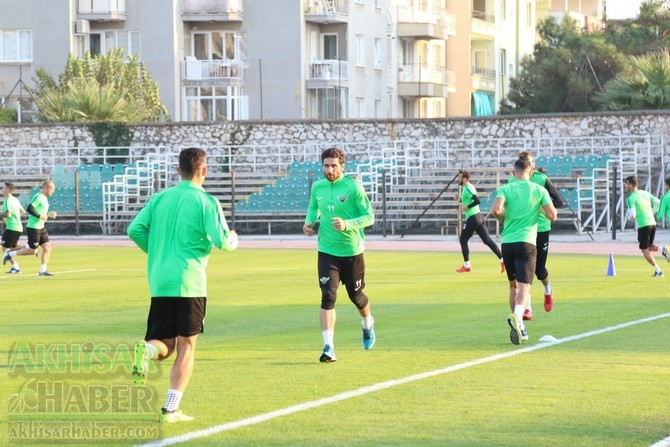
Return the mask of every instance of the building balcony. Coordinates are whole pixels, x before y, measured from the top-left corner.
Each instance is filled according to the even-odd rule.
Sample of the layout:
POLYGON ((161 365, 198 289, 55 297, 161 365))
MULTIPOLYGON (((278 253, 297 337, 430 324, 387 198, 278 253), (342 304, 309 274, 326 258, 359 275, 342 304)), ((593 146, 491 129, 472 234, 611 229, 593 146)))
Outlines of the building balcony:
POLYGON ((600 30, 604 27, 604 23, 602 19, 596 16, 592 16, 580 14, 576 12, 551 12, 549 15, 555 19, 559 25, 564 20, 566 16, 576 21, 579 26, 583 29, 587 29, 590 31, 595 31, 600 30))
POLYGON ((446 97, 449 91, 455 91, 455 80, 453 72, 442 67, 437 67, 415 64, 417 65, 402 65, 399 67, 398 80, 398 96, 421 97, 446 97))
POLYGON ((485 91, 494 92, 496 85, 496 79, 497 73, 495 69, 492 69, 480 67, 472 67, 472 86, 473 90, 481 90, 485 91))
POLYGON ((77 14, 77 18, 92 21, 126 21, 126 0, 78 0, 77 14))
POLYGON ((408 5, 400 5, 398 21, 398 28, 397 32, 399 37, 410 37, 428 39, 446 39, 450 36, 454 36, 456 32, 455 21, 455 16, 449 13, 445 8, 441 8, 435 4, 430 7, 426 5, 425 1, 412 0, 408 5))
POLYGON ((323 24, 338 23, 348 23, 349 10, 348 7, 349 3, 348 0, 304 0, 305 14, 305 20, 311 22, 323 24))
POLYGON ((182 7, 181 16, 183 21, 238 22, 243 20, 243 0, 182 0, 182 7))
POLYGON ((338 86, 343 87, 342 82, 347 82, 349 78, 348 75, 348 62, 335 60, 315 60, 310 63, 309 68, 309 75, 307 81, 307 88, 321 88, 329 86, 338 86))
POLYGON ((187 57, 184 63, 184 78, 187 80, 197 81, 202 80, 226 80, 244 80, 245 63, 241 61, 205 60, 198 60, 192 57, 187 57))
POLYGON ((472 34, 473 38, 476 37, 488 39, 493 39, 495 36, 495 16, 479 11, 472 11, 472 34))

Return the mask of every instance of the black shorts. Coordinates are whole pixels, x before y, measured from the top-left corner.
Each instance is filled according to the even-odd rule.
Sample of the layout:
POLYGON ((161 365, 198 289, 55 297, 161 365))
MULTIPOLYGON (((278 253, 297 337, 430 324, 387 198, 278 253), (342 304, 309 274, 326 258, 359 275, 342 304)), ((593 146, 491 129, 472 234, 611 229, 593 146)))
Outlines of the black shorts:
POLYGON ((643 227, 637 229, 639 248, 643 250, 649 249, 651 245, 653 245, 655 237, 656 225, 651 225, 643 227))
POLYGON ((517 282, 531 284, 532 286, 536 264, 537 250, 535 245, 523 242, 517 242, 515 243, 502 243, 502 253, 507 275, 509 281, 517 280, 517 282))
POLYGON ((206 297, 189 298, 177 297, 152 297, 150 309, 147 324, 146 341, 155 340, 173 339, 179 336, 188 337, 199 334, 204 332, 204 322, 206 310, 206 297))
POLYGON ((26 232, 28 239, 28 247, 32 249, 37 249, 39 246, 49 242, 49 236, 46 228, 38 229, 31 228, 27 228, 26 232))
POLYGON ((335 256, 322 252, 318 252, 318 274, 319 282, 322 293, 322 309, 332 309, 334 306, 340 282, 345 286, 349 298, 359 308, 363 308, 367 303, 367 297, 362 293, 365 286, 365 262, 363 253, 354 256, 342 257, 335 256))
POLYGON ((2 248, 9 249, 17 247, 18 241, 22 233, 17 231, 11 230, 6 229, 2 236, 2 248))

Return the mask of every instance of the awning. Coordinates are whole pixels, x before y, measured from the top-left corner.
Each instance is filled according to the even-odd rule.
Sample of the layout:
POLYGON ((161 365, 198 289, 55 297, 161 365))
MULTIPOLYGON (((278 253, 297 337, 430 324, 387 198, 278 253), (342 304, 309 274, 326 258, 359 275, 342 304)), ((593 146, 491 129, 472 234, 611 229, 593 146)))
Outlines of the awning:
POLYGON ((483 92, 476 91, 472 93, 472 116, 491 116, 495 114, 495 110, 493 102, 493 98, 491 94, 483 92))

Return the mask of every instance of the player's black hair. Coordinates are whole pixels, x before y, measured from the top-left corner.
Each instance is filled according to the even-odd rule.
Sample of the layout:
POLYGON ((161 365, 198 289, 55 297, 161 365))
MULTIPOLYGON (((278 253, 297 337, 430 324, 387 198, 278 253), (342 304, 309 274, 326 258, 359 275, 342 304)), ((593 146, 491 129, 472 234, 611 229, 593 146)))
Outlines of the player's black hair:
POLYGON ((182 178, 188 180, 192 179, 195 173, 205 162, 206 154, 204 150, 198 148, 192 147, 181 151, 179 155, 179 166, 182 178))
POLYGON ((345 155, 343 151, 339 148, 335 147, 330 148, 326 149, 322 152, 321 157, 322 162, 327 158, 334 158, 339 159, 340 165, 344 165, 345 161, 345 155))
POLYGON ((638 186, 638 180, 637 176, 633 175, 629 176, 624 179, 624 183, 626 183, 636 187, 638 186))

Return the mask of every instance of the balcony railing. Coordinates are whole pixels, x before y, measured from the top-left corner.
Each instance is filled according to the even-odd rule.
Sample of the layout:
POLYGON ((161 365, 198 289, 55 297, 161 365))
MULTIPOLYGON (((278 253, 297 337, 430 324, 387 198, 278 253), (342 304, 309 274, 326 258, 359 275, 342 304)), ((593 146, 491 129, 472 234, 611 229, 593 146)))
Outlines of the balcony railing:
POLYGON ((421 83, 443 85, 445 86, 449 84, 448 71, 443 67, 436 67, 428 65, 421 65, 416 64, 412 65, 401 65, 399 70, 398 81, 404 83, 421 83))
POLYGON ((316 60, 311 62, 310 67, 310 79, 320 79, 322 80, 339 79, 343 80, 348 78, 348 63, 346 62, 335 60, 316 60))
POLYGON ((126 12, 126 0, 78 0, 78 6, 77 13, 82 18, 96 20, 125 20, 126 12))
POLYGON ((475 75, 482 76, 480 77, 491 79, 495 79, 496 75, 496 71, 497 70, 493 69, 478 67, 473 67, 472 70, 472 74, 475 75))
POLYGON ((305 0, 305 13, 309 15, 322 15, 337 14, 348 15, 348 10, 349 0, 305 0))
POLYGON ((472 18, 474 19, 481 20, 486 22, 495 23, 495 16, 482 11, 472 11, 472 18))
POLYGON ((455 31, 455 16, 446 9, 441 7, 435 3, 428 5, 425 0, 413 0, 404 5, 399 6, 399 14, 398 21, 401 23, 424 23, 440 25, 452 31, 455 31))
POLYGON ((219 16, 225 20, 227 16, 231 20, 236 20, 241 19, 241 15, 243 11, 243 0, 182 0, 182 15, 189 16, 189 19, 201 17, 208 20, 213 16, 219 16))
POLYGON ((244 79, 244 62, 240 61, 204 60, 198 60, 194 58, 188 57, 184 64, 184 71, 185 79, 190 80, 215 79, 244 79))

